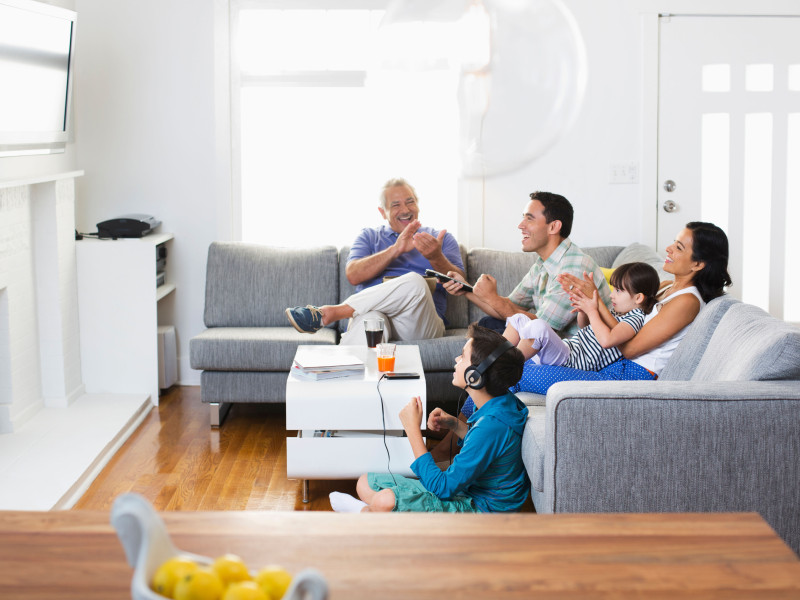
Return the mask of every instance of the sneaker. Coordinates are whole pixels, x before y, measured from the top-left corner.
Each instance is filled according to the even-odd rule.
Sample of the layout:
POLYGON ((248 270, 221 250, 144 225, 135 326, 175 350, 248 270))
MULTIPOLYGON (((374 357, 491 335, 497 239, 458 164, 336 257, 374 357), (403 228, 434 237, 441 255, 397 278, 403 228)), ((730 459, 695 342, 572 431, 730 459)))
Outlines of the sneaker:
POLYGON ((320 309, 311 305, 303 307, 286 308, 285 313, 290 322, 299 332, 306 333, 314 333, 323 327, 322 322, 322 314, 320 309))

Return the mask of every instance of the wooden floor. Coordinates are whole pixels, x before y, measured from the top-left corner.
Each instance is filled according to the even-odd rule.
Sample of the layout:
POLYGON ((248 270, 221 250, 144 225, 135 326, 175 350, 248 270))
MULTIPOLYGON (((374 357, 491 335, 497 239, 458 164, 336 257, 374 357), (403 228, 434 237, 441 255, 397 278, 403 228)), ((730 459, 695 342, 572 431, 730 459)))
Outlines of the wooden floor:
POLYGON ((209 407, 200 401, 200 387, 176 386, 160 398, 159 406, 154 408, 72 509, 108 510, 118 495, 131 491, 144 495, 159 511, 202 510, 331 510, 327 494, 334 490, 355 494, 355 481, 310 481, 310 503, 302 503, 301 481, 286 478, 286 451, 285 404, 234 404, 221 429, 212 429, 209 424, 209 407))
MULTIPOLYGON (((72 509, 109 510, 116 496, 128 492, 135 492, 145 496, 158 511, 233 510, 330 511, 329 492, 338 491, 355 495, 355 480, 310 481, 310 503, 302 503, 302 481, 286 479, 285 404, 234 404, 220 429, 212 429, 209 424, 209 407, 201 402, 199 386, 175 386, 160 398, 160 402, 125 443, 72 509)), ((521 512, 534 512, 530 497, 521 512)))

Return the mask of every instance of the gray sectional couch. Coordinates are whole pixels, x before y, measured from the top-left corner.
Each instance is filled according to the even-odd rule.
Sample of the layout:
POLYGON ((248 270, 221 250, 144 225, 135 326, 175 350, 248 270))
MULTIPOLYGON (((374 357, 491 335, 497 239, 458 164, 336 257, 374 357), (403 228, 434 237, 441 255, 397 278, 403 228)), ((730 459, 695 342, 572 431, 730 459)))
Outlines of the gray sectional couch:
POLYGON ((532 483, 532 498, 537 512, 759 512, 796 553, 800 550, 800 329, 772 317, 756 307, 725 297, 712 301, 700 313, 657 381, 617 382, 561 382, 551 387, 545 398, 525 394, 530 413, 523 439, 523 458, 532 483))
MULTIPOLYGON (((723 296, 705 307, 656 382, 563 382, 552 387, 546 396, 521 394, 531 411, 523 440, 523 458, 532 482, 532 496, 537 512, 653 512, 758 511, 797 553, 800 547, 800 330, 754 307, 723 296)), ((232 242, 217 242, 209 247, 204 321, 208 329, 190 341, 191 367, 201 370, 202 401, 211 405, 212 424, 219 424, 225 404, 244 402, 283 402, 286 378, 297 344, 336 344, 340 331, 332 326, 311 335, 298 333, 285 321, 285 306, 338 303, 353 292, 343 272, 349 248, 328 247, 292 250, 232 242)), ((456 400, 457 392, 450 384, 454 356, 459 355, 467 325, 485 315, 463 298, 450 298, 447 311, 449 323, 444 339, 418 341, 426 376, 429 405, 456 400)), ((534 254, 461 248, 469 281, 489 272, 498 279, 500 293, 507 295, 532 265, 534 254)), ((644 245, 586 248, 600 266, 609 267, 642 259, 660 268, 662 260, 644 245)))
MULTIPOLYGON (((349 246, 338 250, 332 246, 304 249, 289 249, 237 242, 214 242, 208 251, 204 321, 207 329, 190 341, 190 362, 192 368, 201 370, 201 400, 210 405, 212 425, 220 425, 227 405, 236 403, 285 401, 285 382, 298 344, 336 344, 346 323, 325 328, 312 335, 297 332, 288 322, 284 313, 285 307, 310 304, 319 305, 339 303, 356 291, 344 275, 349 246)), ((444 338, 409 342, 419 345, 426 378, 428 403, 434 406, 457 400, 459 392, 451 384, 454 359, 461 351, 467 326, 486 314, 464 298, 450 296, 446 314, 448 323, 444 338)), ((462 246, 462 257, 470 283, 484 272, 496 277, 500 294, 509 294, 533 263, 536 255, 479 248, 466 251, 462 246)), ((586 249, 601 266, 609 267, 633 260, 647 260, 660 268, 662 260, 644 245, 634 244, 627 247, 602 247, 586 249)))

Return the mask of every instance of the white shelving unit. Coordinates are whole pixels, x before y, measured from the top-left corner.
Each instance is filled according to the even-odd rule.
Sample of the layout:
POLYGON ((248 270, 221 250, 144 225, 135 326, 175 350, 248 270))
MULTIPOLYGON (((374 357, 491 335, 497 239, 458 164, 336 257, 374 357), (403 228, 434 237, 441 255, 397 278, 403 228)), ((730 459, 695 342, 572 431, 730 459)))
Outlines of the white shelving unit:
POLYGON ((82 374, 87 393, 147 393, 154 406, 158 404, 159 391, 157 331, 159 302, 175 291, 175 285, 168 281, 156 288, 156 248, 163 244, 171 245, 173 234, 151 234, 141 238, 116 240, 85 238, 76 244, 82 374))

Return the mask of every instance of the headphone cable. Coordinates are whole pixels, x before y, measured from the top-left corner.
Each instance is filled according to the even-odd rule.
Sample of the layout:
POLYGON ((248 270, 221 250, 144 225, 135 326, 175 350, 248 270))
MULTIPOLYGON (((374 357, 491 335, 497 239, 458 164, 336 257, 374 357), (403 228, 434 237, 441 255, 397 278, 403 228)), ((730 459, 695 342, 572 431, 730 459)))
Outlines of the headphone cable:
MULTIPOLYGON (((456 419, 456 430, 458 427, 458 421, 460 413, 461 413, 462 403, 467 395, 466 389, 464 389, 459 396, 457 403, 457 408, 455 417, 456 419)), ((455 439, 450 440, 448 449, 449 453, 448 468, 452 465, 453 459, 453 444, 457 442, 457 435, 454 429, 453 431, 453 435, 455 439)))
POLYGON ((387 460, 387 470, 394 482, 395 486, 397 486, 396 480, 391 470, 390 463, 391 457, 386 438, 385 410, 384 401, 380 389, 380 383, 386 378, 386 374, 384 372, 379 379, 376 387, 381 401, 381 411, 383 430, 383 443, 386 450, 387 460))

